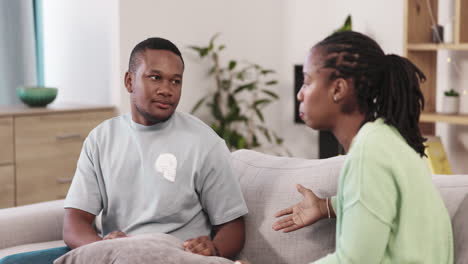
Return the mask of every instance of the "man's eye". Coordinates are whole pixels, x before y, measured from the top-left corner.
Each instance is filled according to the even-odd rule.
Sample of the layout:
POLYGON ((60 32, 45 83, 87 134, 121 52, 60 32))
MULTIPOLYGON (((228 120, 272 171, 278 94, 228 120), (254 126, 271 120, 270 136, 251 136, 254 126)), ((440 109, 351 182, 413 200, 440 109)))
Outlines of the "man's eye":
POLYGON ((159 80, 162 78, 160 76, 156 75, 150 75, 152 76, 148 76, 153 80, 159 80))
POLYGON ((177 85, 181 84, 181 80, 177 79, 173 79, 175 80, 172 80, 172 83, 177 85))

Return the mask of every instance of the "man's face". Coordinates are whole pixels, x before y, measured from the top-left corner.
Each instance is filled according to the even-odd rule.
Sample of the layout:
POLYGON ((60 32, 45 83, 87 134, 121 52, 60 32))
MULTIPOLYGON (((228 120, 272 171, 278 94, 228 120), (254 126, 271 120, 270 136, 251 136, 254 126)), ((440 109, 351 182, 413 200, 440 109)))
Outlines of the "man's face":
POLYGON ((125 78, 125 85, 131 97, 132 109, 132 117, 135 122, 145 125, 150 125, 167 120, 175 111, 180 99, 184 66, 180 57, 172 52, 165 50, 156 50, 146 49, 143 53, 139 54, 139 63, 135 72, 127 72, 125 78))

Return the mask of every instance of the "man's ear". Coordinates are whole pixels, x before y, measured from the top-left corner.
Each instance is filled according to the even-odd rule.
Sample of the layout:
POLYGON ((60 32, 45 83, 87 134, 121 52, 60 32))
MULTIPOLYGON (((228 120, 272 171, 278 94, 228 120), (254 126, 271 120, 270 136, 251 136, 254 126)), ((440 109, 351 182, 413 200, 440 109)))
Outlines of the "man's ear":
POLYGON ((133 93, 133 78, 134 74, 131 72, 127 71, 125 74, 124 81, 125 86, 128 92, 129 93, 133 93))
POLYGON ((341 78, 339 78, 334 81, 334 84, 332 88, 332 98, 335 103, 337 103, 344 99, 348 97, 352 94, 352 89, 351 85, 352 85, 347 79, 341 78))

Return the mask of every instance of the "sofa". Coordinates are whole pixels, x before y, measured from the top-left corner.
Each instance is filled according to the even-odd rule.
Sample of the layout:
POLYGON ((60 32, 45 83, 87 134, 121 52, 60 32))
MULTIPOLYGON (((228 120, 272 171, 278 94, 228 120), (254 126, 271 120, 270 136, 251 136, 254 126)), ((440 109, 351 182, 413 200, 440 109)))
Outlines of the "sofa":
MULTIPOLYGON (((246 217, 246 244, 238 258, 255 264, 270 263, 308 263, 334 251, 335 237, 335 220, 331 219, 323 220, 311 226, 289 233, 283 233, 272 230, 271 226, 275 222, 274 213, 301 200, 301 196, 296 190, 295 185, 299 183, 314 190, 318 196, 324 197, 333 196, 336 192, 339 173, 346 156, 339 156, 327 159, 315 160, 272 156, 249 150, 239 150, 232 153, 234 168, 238 177, 250 212, 246 217)), ((15 253, 60 246, 64 245, 62 238, 63 212, 63 200, 53 201, 0 210, 0 257, 15 253)), ((468 192, 468 175, 433 175, 433 181, 440 192, 452 219, 455 238, 455 245, 456 263, 468 263, 468 258, 464 252, 468 251, 468 246, 467 230, 464 223, 468 220, 468 201, 465 197, 468 192)))

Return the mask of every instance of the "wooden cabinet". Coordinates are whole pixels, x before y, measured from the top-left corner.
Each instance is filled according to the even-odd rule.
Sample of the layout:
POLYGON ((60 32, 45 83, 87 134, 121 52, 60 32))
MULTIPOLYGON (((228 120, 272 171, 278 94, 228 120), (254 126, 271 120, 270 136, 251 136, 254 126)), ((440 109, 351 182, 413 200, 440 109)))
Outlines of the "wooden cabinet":
POLYGON ((65 197, 75 171, 78 158, 81 151, 82 144, 89 132, 101 122, 115 115, 115 110, 111 107, 59 107, 51 109, 41 108, 43 109, 25 108, 18 108, 0 109, 0 172, 0 208, 17 205, 21 205, 50 200, 61 199, 65 197))
POLYGON ((436 113, 436 91, 437 69, 437 52, 440 50, 463 50, 468 51, 468 0, 454 0, 455 7, 454 26, 454 42, 437 44, 432 43, 432 33, 431 29, 434 23, 438 24, 438 0, 406 0, 405 4, 406 8, 405 17, 405 41, 404 45, 405 55, 421 69, 425 74, 427 78, 426 82, 421 86, 425 97, 426 103, 424 112, 421 117, 423 134, 433 135, 435 131, 434 126, 434 122, 445 122, 455 124, 468 125, 468 115, 449 115, 436 113))

